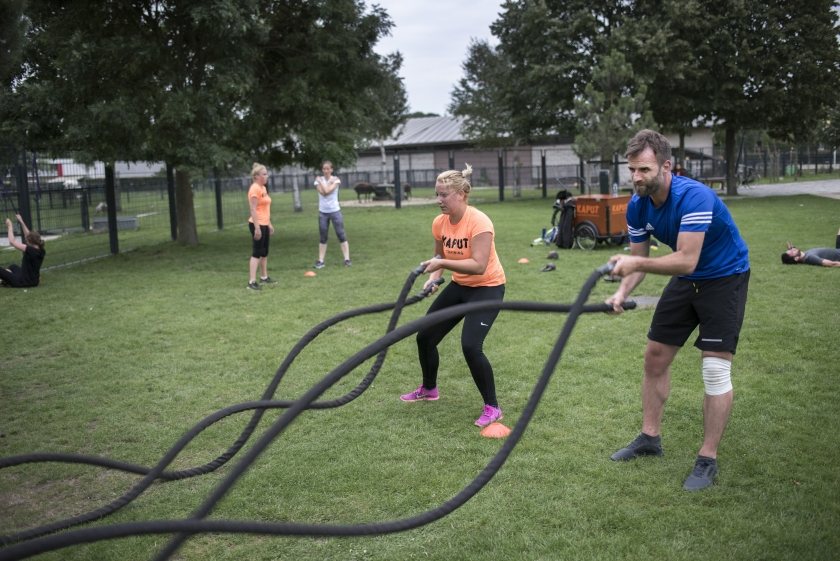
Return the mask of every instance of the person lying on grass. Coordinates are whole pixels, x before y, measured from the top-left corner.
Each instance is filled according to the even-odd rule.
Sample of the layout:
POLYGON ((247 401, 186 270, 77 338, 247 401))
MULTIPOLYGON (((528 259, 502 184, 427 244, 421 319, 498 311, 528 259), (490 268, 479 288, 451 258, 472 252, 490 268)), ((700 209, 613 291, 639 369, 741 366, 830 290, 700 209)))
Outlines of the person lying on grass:
POLYGON ((829 267, 840 267, 840 230, 838 230, 835 243, 835 248, 820 247, 810 249, 804 252, 795 246, 789 240, 787 243, 787 250, 781 254, 781 260, 783 264, 798 264, 802 263, 811 265, 829 267))

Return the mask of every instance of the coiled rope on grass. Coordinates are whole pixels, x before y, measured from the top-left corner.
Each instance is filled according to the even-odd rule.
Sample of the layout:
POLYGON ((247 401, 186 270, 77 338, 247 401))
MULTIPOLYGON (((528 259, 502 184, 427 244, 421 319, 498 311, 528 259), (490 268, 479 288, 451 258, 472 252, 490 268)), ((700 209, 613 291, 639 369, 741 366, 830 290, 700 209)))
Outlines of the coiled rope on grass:
MULTIPOLYGON (((531 419, 553 373, 579 316, 584 313, 611 311, 607 304, 589 305, 585 303, 598 279, 612 268, 607 264, 594 271, 585 282, 572 305, 531 302, 477 302, 448 307, 396 328, 396 323, 404 306, 418 301, 427 295, 422 293, 410 300, 406 299, 411 286, 423 270, 419 267, 410 274, 396 303, 371 306, 337 315, 323 322, 308 332, 289 353, 260 400, 233 405, 207 416, 181 437, 152 469, 102 458, 59 454, 36 454, 0 459, 0 468, 38 461, 60 461, 88 464, 144 474, 144 478, 123 496, 104 507, 74 518, 49 524, 2 538, 4 544, 14 544, 0 550, 0 561, 21 559, 70 546, 123 537, 153 534, 176 534, 154 559, 160 561, 170 559, 188 537, 195 534, 215 532, 310 536, 360 536, 400 532, 431 523, 454 511, 480 491, 502 466, 520 439, 531 419), (569 313, 524 410, 504 444, 472 482, 450 499, 438 507, 411 517, 390 521, 351 525, 287 523, 266 523, 230 520, 205 520, 215 506, 262 453, 305 409, 339 407, 362 394, 378 373, 389 347, 424 328, 472 312, 491 308, 520 311, 569 313), (287 409, 265 431, 191 516, 184 520, 164 520, 117 524, 48 535, 110 514, 133 500, 157 479, 179 479, 213 471, 231 459, 251 436, 265 411, 277 408, 287 409), (297 400, 269 400, 294 359, 309 342, 329 327, 347 318, 394 308, 385 335, 347 359, 297 400), (165 472, 166 468, 192 439, 209 426, 228 416, 250 410, 255 412, 235 443, 214 461, 199 467, 177 472, 165 472), (377 359, 368 374, 352 391, 335 400, 320 402, 315 401, 328 389, 375 354, 377 359)), ((626 302, 625 309, 636 307, 634 303, 626 302)))

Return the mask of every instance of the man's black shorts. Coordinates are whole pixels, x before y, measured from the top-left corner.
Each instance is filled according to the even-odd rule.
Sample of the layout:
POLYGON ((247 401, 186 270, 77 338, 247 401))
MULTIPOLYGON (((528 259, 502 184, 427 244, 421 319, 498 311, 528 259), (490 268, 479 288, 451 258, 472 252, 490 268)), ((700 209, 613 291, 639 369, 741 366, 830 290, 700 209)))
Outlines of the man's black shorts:
POLYGON ((693 345, 702 350, 735 353, 743 320, 746 304, 750 271, 739 274, 716 279, 693 281, 673 277, 664 290, 655 311, 648 334, 650 340, 673 346, 683 346, 695 328, 699 325, 699 336, 693 345))

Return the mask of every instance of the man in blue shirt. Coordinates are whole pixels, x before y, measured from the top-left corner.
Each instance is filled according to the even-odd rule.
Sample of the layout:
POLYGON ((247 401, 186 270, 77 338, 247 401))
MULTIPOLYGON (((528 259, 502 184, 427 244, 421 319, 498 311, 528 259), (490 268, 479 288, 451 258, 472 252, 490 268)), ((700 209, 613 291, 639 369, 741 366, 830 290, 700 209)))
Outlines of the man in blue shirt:
POLYGON ((648 334, 642 385, 643 429, 633 442, 610 456, 615 461, 630 460, 643 455, 662 455, 660 428, 662 416, 670 388, 670 366, 679 350, 699 325, 699 334, 694 344, 701 351, 704 386, 704 437, 692 472, 682 487, 693 492, 712 485, 718 472, 717 450, 730 414, 733 398, 731 369, 746 306, 750 267, 747 247, 727 208, 711 188, 695 180, 672 174, 671 148, 667 139, 656 131, 642 130, 629 141, 626 155, 635 190, 626 212, 630 243, 630 254, 612 256, 613 274, 623 279, 609 302, 619 314, 622 304, 648 273, 672 275, 657 305, 648 334), (673 253, 655 258, 649 257, 651 236, 668 245, 673 253))

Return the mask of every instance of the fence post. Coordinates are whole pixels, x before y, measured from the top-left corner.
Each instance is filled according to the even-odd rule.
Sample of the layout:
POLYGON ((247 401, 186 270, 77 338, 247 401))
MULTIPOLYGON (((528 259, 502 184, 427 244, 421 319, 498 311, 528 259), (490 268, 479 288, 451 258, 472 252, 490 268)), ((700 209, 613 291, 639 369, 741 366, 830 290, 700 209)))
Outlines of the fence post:
POLYGON ((498 150, 498 165, 499 187, 499 201, 502 202, 504 201, 504 150, 498 150))
POLYGON ((614 168, 613 172, 612 193, 614 195, 618 195, 619 181, 619 156, 617 152, 613 155, 613 164, 614 168))
POLYGON ((216 203, 217 225, 218 230, 223 230, 223 217, 222 198, 221 179, 219 176, 219 171, 217 167, 213 167, 213 172, 214 177, 215 199, 216 203))
POLYGON ((85 186, 81 190, 81 197, 80 204, 81 216, 82 228, 84 232, 89 232, 90 228, 89 205, 89 197, 88 190, 85 186))
POLYGON ((541 155, 541 169, 542 185, 541 183, 542 191, 542 195, 543 199, 547 198, 547 177, 546 154, 546 150, 543 149, 540 151, 541 155))
POLYGON ((586 166, 585 162, 583 158, 579 158, 579 166, 580 186, 579 190, 581 195, 584 195, 586 192, 587 176, 586 178, 586 166))
POLYGON ((166 167, 167 187, 169 206, 170 223, 171 233, 171 240, 174 241, 177 239, 177 215, 175 193, 175 189, 174 170, 172 165, 167 162, 166 167))
POLYGON ((399 153, 395 151, 394 156, 394 179, 395 203, 395 209, 401 209, 402 191, 400 179, 400 164, 399 153))
POLYGON ((107 209, 110 249, 112 254, 119 254, 118 243, 116 204, 114 163, 105 163, 105 192, 107 209))
POLYGON ((601 169, 599 172, 599 190, 600 194, 605 195, 610 194, 610 175, 609 170, 601 169))

